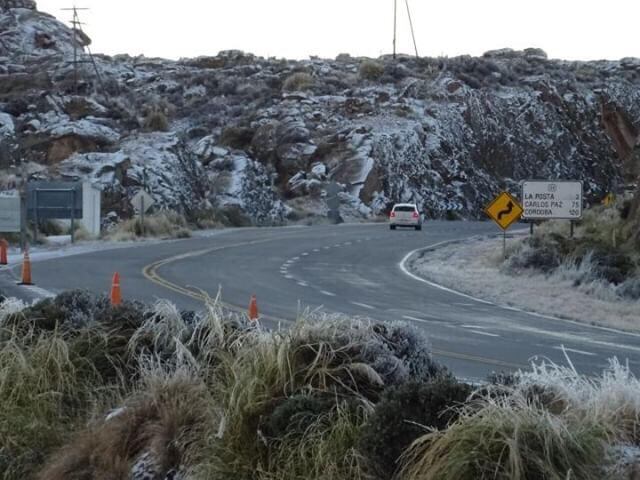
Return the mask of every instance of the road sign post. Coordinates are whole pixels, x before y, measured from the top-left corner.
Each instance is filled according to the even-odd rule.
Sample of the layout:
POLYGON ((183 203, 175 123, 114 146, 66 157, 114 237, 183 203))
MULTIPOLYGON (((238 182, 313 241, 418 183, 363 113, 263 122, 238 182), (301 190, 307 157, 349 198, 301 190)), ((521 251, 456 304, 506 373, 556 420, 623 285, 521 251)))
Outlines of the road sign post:
POLYGON ((135 211, 139 213, 140 217, 141 225, 141 231, 143 237, 145 233, 144 222, 144 214, 152 207, 155 202, 152 196, 143 189, 140 189, 132 198, 130 202, 135 211))
POLYGON ((506 231, 510 226, 521 218, 523 209, 519 202, 510 194, 507 192, 502 192, 486 207, 485 212, 503 231, 503 257, 506 258, 506 231))

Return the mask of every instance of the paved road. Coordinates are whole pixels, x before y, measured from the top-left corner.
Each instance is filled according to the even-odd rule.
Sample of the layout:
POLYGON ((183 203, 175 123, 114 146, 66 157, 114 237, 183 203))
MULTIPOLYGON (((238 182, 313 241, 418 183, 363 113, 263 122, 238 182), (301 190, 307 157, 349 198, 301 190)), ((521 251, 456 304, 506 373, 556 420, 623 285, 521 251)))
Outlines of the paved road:
POLYGON ((429 222, 422 232, 404 230, 390 231, 386 225, 355 225, 229 230, 210 237, 98 252, 34 263, 34 276, 40 287, 56 292, 71 288, 87 288, 100 292, 108 291, 111 274, 117 270, 121 273, 124 295, 147 301, 166 297, 184 308, 201 308, 201 291, 213 296, 221 289, 225 303, 245 308, 251 294, 257 294, 260 311, 272 320, 290 321, 306 308, 366 317, 382 321, 402 320, 414 324, 428 333, 436 356, 462 378, 482 379, 491 371, 525 367, 533 357, 545 357, 557 362, 564 362, 564 347, 576 368, 587 373, 600 371, 612 355, 628 361, 635 371, 640 372, 640 336, 526 314, 466 298, 415 280, 402 271, 399 264, 409 251, 432 244, 495 231, 495 227, 487 223, 463 222, 429 222))

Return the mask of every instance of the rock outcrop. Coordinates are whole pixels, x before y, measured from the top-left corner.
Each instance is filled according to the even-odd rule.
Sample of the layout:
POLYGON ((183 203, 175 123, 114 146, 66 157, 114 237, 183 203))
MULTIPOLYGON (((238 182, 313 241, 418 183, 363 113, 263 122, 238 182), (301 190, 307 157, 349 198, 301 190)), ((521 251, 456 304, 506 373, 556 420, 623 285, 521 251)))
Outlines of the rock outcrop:
POLYGON ((177 61, 123 55, 95 57, 97 70, 83 63, 77 83, 70 62, 74 32, 49 16, 32 9, 29 1, 3 0, 0 9, 0 168, 8 169, 19 160, 39 165, 38 177, 88 178, 109 191, 109 208, 128 215, 126 198, 140 185, 141 170, 146 166, 152 192, 161 206, 188 211, 202 208, 231 206, 241 208, 256 223, 282 223, 294 208, 324 214, 322 198, 329 182, 339 183, 345 216, 368 217, 382 213, 395 201, 413 201, 430 217, 481 217, 484 204, 501 188, 517 192, 521 179, 583 179, 586 197, 593 203, 625 180, 621 159, 629 155, 640 117, 640 60, 577 62, 552 60, 540 49, 491 51, 481 57, 360 59, 342 55, 335 60, 312 59, 301 61, 266 59, 236 51, 177 61))

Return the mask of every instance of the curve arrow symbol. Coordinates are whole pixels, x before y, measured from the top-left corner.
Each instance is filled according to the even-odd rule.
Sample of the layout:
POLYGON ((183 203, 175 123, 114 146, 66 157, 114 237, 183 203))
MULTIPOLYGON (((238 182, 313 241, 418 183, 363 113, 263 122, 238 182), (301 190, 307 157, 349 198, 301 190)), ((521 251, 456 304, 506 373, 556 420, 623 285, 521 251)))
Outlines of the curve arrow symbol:
POLYGON ((507 208, 503 210, 498 213, 497 217, 499 221, 501 220, 503 216, 511 214, 514 208, 514 205, 512 201, 508 201, 507 208))

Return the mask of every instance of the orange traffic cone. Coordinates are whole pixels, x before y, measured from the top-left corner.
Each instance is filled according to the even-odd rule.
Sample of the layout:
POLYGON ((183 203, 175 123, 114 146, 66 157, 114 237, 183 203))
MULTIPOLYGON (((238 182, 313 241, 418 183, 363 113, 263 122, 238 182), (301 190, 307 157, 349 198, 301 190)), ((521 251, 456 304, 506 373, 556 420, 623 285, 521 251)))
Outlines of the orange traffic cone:
POLYGON ((8 255, 7 255, 9 243, 4 239, 0 239, 0 265, 7 265, 8 263, 8 255))
POLYGON ((120 276, 118 272, 115 272, 113 276, 112 282, 111 293, 110 297, 111 305, 116 306, 122 303, 121 291, 120 282, 120 276))
POLYGON ((256 295, 252 295, 249 306, 248 313, 249 320, 253 322, 257 322, 259 315, 257 303, 256 295))
POLYGON ((24 257, 22 267, 22 279, 19 285, 33 285, 31 271, 31 263, 29 255, 28 248, 25 248, 24 253, 24 257))

